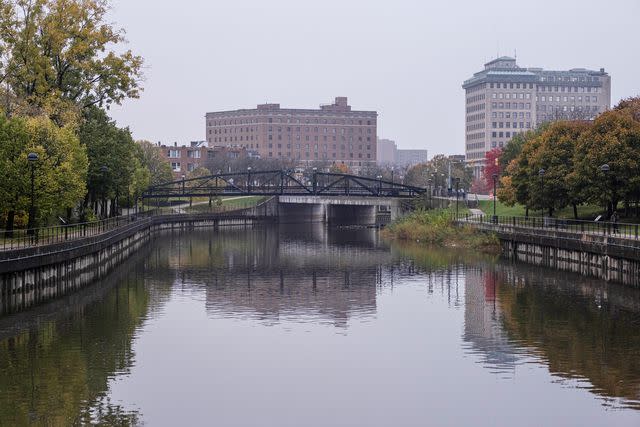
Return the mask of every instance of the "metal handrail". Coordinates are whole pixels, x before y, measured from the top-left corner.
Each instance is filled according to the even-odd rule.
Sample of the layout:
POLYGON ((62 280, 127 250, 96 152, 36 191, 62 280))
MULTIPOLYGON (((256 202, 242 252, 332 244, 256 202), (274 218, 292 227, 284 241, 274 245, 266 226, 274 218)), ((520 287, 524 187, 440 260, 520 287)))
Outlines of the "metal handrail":
POLYGON ((161 215, 168 215, 183 216, 201 213, 213 213, 217 214, 242 212, 259 206, 263 203, 251 207, 237 208, 230 206, 213 206, 204 212, 176 212, 176 206, 152 208, 136 214, 132 214, 94 221, 28 229, 0 230, 0 251, 8 251, 38 247, 84 239, 101 235, 146 218, 161 215))
POLYGON ((611 222, 609 221, 603 222, 547 217, 537 217, 531 216, 527 217, 511 216, 475 215, 466 214, 455 216, 453 213, 453 219, 457 221, 463 221, 471 224, 476 223, 490 225, 503 228, 514 228, 532 230, 552 230, 573 233, 585 236, 588 235, 601 235, 627 239, 638 240, 639 238, 640 224, 630 223, 611 222))

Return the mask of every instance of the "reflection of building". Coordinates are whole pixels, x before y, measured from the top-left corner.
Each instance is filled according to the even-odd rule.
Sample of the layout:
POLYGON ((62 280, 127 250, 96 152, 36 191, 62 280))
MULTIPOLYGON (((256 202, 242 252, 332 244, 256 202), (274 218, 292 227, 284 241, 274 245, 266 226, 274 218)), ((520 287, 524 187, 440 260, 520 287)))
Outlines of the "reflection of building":
POLYGON ((516 59, 509 57, 501 57, 487 63, 482 71, 475 73, 472 78, 465 81, 462 87, 466 92, 465 104, 466 112, 466 160, 473 167, 475 176, 479 176, 481 168, 484 164, 485 153, 496 147, 502 147, 515 135, 535 127, 542 122, 564 119, 591 120, 598 114, 608 109, 611 103, 611 77, 602 69, 596 71, 579 68, 563 71, 552 71, 539 68, 521 68, 516 63, 516 59))
POLYGON ((496 369, 507 371, 512 369, 517 359, 514 348, 509 342, 501 324, 501 309, 496 297, 497 277, 495 271, 484 271, 480 269, 475 270, 470 268, 466 271, 465 282, 465 323, 463 339, 468 343, 471 353, 480 355, 484 363, 496 369))
POLYGON ((205 286, 207 311, 213 316, 235 315, 254 317, 269 322, 275 322, 290 314, 297 319, 304 316, 321 321, 329 321, 336 326, 345 326, 349 318, 356 312, 359 317, 374 314, 376 310, 376 295, 381 266, 390 263, 391 255, 387 248, 376 248, 375 241, 362 240, 363 233, 375 234, 370 230, 346 230, 338 236, 326 236, 327 230, 306 232, 302 229, 280 231, 276 228, 266 228, 249 233, 245 230, 221 229, 212 240, 209 235, 196 232, 181 236, 179 247, 171 249, 168 267, 175 272, 176 279, 184 283, 197 283, 205 286), (358 245, 346 244, 351 233, 358 233, 358 245))
POLYGON ((206 135, 209 145, 234 145, 258 151, 262 158, 294 160, 301 164, 317 161, 323 161, 345 164, 356 171, 362 167, 373 164, 376 159, 377 111, 352 111, 346 97, 336 97, 333 104, 323 105, 318 109, 301 109, 281 108, 279 104, 263 104, 254 109, 245 109, 206 113, 206 135))

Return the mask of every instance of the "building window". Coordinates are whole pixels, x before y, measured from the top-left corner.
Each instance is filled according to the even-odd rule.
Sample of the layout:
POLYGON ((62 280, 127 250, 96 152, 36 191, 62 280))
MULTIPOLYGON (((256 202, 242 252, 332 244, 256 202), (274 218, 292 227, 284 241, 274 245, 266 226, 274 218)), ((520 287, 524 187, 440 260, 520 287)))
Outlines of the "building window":
POLYGON ((181 170, 181 166, 180 162, 172 162, 171 165, 172 170, 175 172, 180 172, 181 170))

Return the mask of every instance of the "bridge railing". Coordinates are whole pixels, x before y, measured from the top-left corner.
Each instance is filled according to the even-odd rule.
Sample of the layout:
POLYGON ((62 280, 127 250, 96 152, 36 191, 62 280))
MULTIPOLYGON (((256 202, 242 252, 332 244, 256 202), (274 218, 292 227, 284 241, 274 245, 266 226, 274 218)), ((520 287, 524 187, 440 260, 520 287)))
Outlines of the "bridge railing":
POLYGON ((561 231, 585 235, 605 235, 628 239, 639 240, 640 224, 578 220, 547 217, 531 217, 476 215, 466 214, 457 216, 453 214, 455 220, 461 223, 474 224, 479 224, 499 230, 516 229, 535 233, 536 230, 550 230, 561 231))

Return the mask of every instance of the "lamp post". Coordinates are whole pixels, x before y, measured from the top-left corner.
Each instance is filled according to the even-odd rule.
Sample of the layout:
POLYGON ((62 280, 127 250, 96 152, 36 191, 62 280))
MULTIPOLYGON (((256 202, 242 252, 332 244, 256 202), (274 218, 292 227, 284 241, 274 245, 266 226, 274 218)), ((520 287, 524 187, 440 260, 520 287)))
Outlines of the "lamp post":
POLYGON ((498 174, 494 173, 492 176, 493 182, 493 222, 497 224, 496 205, 496 198, 497 184, 498 174))
POLYGON ((608 183, 609 178, 610 166, 606 163, 600 166, 600 171, 604 174, 605 178, 605 194, 607 197, 607 219, 609 219, 613 210, 613 208, 612 203, 613 205, 612 197, 607 194, 610 191, 608 183))
POLYGON ((546 172, 542 167, 539 171, 539 175, 541 179, 541 218, 544 218, 544 176, 546 172))
POLYGON ((381 192, 382 182, 382 177, 383 176, 379 175, 376 177, 378 180, 378 194, 379 196, 381 192))
POLYGON ((432 198, 432 193, 433 179, 429 177, 428 182, 429 201, 429 208, 432 208, 432 202, 431 204, 432 198))
POLYGON ((250 165, 248 168, 247 166, 247 193, 251 194, 251 171, 252 169, 250 165))
POLYGON ((35 215, 36 217, 35 196, 35 163, 38 161, 39 157, 37 153, 32 152, 28 154, 27 158, 30 165, 31 173, 31 197, 29 214, 27 230, 27 234, 31 235, 34 234, 36 222, 35 215))
POLYGON ((391 169, 391 182, 394 183, 394 166, 392 166, 391 169))
POLYGON ((460 178, 455 178, 455 182, 456 200, 456 220, 458 219, 459 215, 459 208, 458 204, 459 194, 459 188, 460 178))
POLYGON ((317 167, 313 167, 312 170, 312 182, 313 194, 316 194, 317 190, 317 167))
POLYGON ((101 213, 104 219, 106 216, 107 205, 106 198, 106 175, 109 170, 109 169, 106 165, 102 165, 99 169, 101 173, 102 189, 102 200, 101 213))

